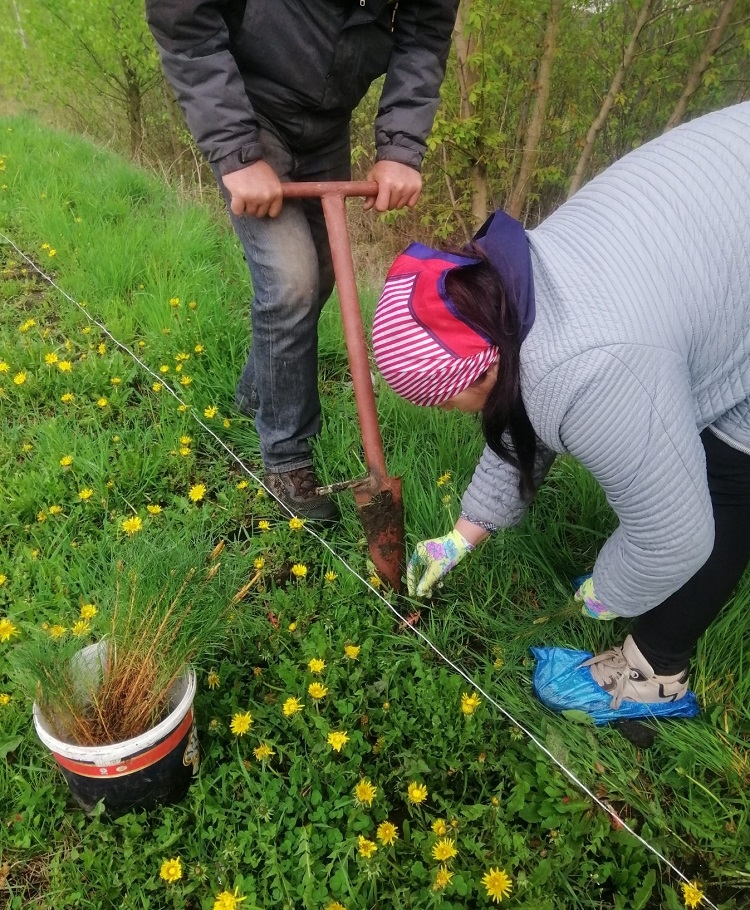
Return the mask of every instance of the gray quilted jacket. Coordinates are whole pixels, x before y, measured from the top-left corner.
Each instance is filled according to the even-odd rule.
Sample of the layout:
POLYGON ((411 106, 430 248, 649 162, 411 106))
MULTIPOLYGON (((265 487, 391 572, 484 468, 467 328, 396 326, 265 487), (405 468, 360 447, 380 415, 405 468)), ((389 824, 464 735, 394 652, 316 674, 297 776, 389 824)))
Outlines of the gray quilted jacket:
MULTIPOLYGON (((528 235, 536 294, 536 320, 521 349, 521 394, 540 443, 538 470, 543 477, 557 453, 573 455, 598 479, 620 523, 600 552, 594 568, 594 587, 599 600, 622 616, 643 614, 680 588, 704 563, 712 551, 714 530, 700 432, 708 427, 725 442, 750 455, 750 102, 694 120, 639 148, 606 170, 528 235)), ((506 527, 516 524, 524 514, 515 471, 486 448, 462 501, 463 514, 474 522, 506 527)))
POLYGON ((237 170, 261 158, 258 130, 260 118, 282 133, 293 150, 320 149, 347 130, 349 116, 375 78, 386 72, 375 128, 378 157, 419 168, 438 103, 458 0, 311 0, 146 0, 146 14, 167 76, 185 112, 190 130, 202 152, 221 175, 237 170))

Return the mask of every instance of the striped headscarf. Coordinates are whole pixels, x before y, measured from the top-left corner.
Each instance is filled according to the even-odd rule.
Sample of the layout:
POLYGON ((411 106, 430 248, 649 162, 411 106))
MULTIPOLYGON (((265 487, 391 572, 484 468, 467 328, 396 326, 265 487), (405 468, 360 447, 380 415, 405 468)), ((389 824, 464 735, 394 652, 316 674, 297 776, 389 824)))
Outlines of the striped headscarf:
POLYGON ((480 260, 474 257, 441 252, 414 242, 398 256, 388 274, 374 317, 372 339, 375 361, 384 379, 398 395, 418 405, 433 406, 441 404, 466 389, 498 360, 498 350, 487 337, 469 325, 456 310, 446 292, 444 279, 451 269, 477 264, 480 260))

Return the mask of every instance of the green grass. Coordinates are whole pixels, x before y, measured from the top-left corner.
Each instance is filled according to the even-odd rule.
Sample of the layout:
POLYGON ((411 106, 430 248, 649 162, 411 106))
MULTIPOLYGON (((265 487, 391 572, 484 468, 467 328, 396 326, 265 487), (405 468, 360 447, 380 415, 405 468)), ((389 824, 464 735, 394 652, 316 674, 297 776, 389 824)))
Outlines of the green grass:
MULTIPOLYGON (((251 423, 232 412, 233 388, 247 349, 249 287, 242 255, 223 219, 177 200, 161 183, 81 141, 43 129, 30 119, 0 120, 0 228, 155 372, 174 385, 190 408, 186 411, 61 294, 37 277, 7 244, 0 244, 0 380, 0 615, 20 631, 0 646, 0 740, 0 902, 9 908, 211 908, 220 892, 237 890, 243 908, 401 907, 446 909, 490 906, 481 880, 490 868, 506 869, 514 886, 507 905, 537 910, 572 908, 677 908, 683 906, 679 882, 665 866, 570 783, 545 755, 485 700, 471 717, 459 710, 468 685, 396 621, 384 603, 310 534, 293 530, 231 458, 191 417, 193 411, 255 469, 259 450, 251 423), (110 818, 80 812, 31 727, 30 708, 14 681, 13 654, 18 643, 56 623, 71 628, 83 603, 105 603, 111 594, 115 561, 134 552, 123 521, 142 518, 138 541, 157 554, 188 540, 197 565, 224 539, 225 598, 260 569, 260 576, 233 616, 227 648, 199 666, 196 707, 203 754, 200 775, 182 804, 110 818), (458 852, 448 887, 435 892, 434 822, 443 820, 458 852), (327 694, 316 707, 307 691, 312 657, 324 659, 327 694), (378 788, 372 806, 357 805, 352 790, 363 776, 378 788), (159 877, 161 863, 179 856, 183 877, 169 885, 159 877), (229 729, 233 713, 252 712, 250 733, 236 738, 229 729), (377 826, 388 818, 399 830, 395 846, 377 842, 377 826), (426 785, 430 797, 419 807, 408 802, 407 787, 413 780, 426 785), (287 719, 280 708, 290 695, 306 703, 302 714, 287 719), (341 754, 331 750, 326 736, 341 729, 350 736, 341 754), (371 860, 357 855, 360 836, 380 844, 371 860), (275 751, 270 761, 258 761, 253 751, 264 742, 275 751), (188 493, 197 483, 206 485, 205 497, 194 503, 188 493), (347 643, 362 646, 356 661, 344 655, 347 643), (306 565, 308 575, 295 581, 294 563, 306 565), (218 689, 206 686, 211 669, 219 673, 218 689)), ((420 628, 635 829, 688 875, 699 879, 716 905, 739 910, 749 902, 750 677, 743 648, 750 632, 750 578, 701 642, 692 681, 705 710, 696 721, 660 723, 653 748, 641 751, 614 729, 571 724, 546 712, 531 695, 532 643, 599 649, 623 637, 621 625, 585 623, 571 604, 569 578, 588 569, 614 522, 598 487, 576 464, 560 460, 520 529, 498 534, 453 572, 431 604, 392 599, 400 613, 421 609, 420 628)), ((378 404, 390 474, 403 476, 408 545, 450 529, 483 443, 472 418, 412 408, 377 383, 378 404)), ((321 372, 326 422, 317 453, 320 472, 328 482, 358 476, 365 470, 336 305, 331 302, 321 325, 321 372)), ((356 508, 345 493, 341 526, 324 534, 331 549, 365 579, 371 574, 356 508)), ((371 311, 377 291, 363 290, 365 309, 371 311)), ((81 645, 96 638, 98 616, 81 645)))

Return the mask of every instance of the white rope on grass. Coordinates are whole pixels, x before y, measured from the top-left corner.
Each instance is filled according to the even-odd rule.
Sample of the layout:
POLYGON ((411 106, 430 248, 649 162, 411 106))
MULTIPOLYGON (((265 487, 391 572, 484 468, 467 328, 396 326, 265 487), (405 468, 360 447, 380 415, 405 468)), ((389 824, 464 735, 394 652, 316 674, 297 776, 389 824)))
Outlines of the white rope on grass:
MULTIPOLYGON (((456 663, 430 640, 425 633, 414 625, 376 588, 355 569, 323 538, 312 528, 305 523, 304 530, 326 549, 334 559, 373 593, 401 623, 402 627, 409 628, 413 634, 432 650, 436 656, 461 677, 520 731, 565 774, 567 778, 605 812, 618 827, 625 830, 672 871, 685 884, 692 884, 691 880, 652 844, 637 832, 605 801, 598 796, 535 735, 477 683, 466 670, 456 663)), ((8 237, 0 231, 0 237, 8 244, 52 287, 82 312, 90 323, 95 325, 121 350, 129 356, 147 373, 160 383, 165 390, 177 401, 201 428, 213 438, 245 474, 272 496, 274 495, 265 484, 221 438, 199 416, 164 379, 162 375, 156 373, 146 364, 126 345, 121 342, 81 304, 65 291, 8 237)), ((285 504, 276 500, 276 504, 291 517, 297 517, 285 504)), ((704 895, 701 901, 707 906, 716 910, 720 909, 704 895)))

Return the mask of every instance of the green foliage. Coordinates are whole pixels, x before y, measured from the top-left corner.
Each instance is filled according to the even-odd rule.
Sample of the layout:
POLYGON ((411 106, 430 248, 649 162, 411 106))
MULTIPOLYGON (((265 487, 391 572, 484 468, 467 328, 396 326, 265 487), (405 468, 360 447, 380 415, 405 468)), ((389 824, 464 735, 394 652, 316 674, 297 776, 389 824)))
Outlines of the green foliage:
MULTIPOLYGON (((507 871, 513 887, 506 904, 531 910, 646 910, 684 906, 679 882, 654 856, 584 795, 485 697, 470 715, 461 710, 470 688, 389 613, 388 598, 401 612, 420 611, 419 627, 647 841, 703 885, 722 910, 740 910, 747 902, 750 844, 748 673, 743 650, 750 627, 750 578, 706 637, 694 665, 693 684, 706 710, 695 722, 662 723, 652 749, 638 750, 617 731, 550 716, 532 697, 529 645, 553 643, 592 650, 610 645, 623 630, 581 620, 567 580, 590 567, 614 520, 593 480, 571 461, 559 460, 522 527, 496 536, 455 570, 430 604, 374 595, 359 578, 371 575, 361 529, 351 497, 341 496, 342 525, 318 538, 290 525, 194 416, 255 465, 258 443, 250 423, 232 413, 232 388, 245 354, 247 281, 239 250, 203 209, 180 207, 160 184, 68 135, 50 133, 26 118, 0 121, 0 228, 136 352, 150 376, 65 297, 37 277, 14 249, 0 245, 0 405, 0 617, 18 629, 0 644, 0 816, 0 891, 8 908, 184 908, 210 910, 219 894, 237 892, 243 908, 394 907, 447 910, 491 906, 482 878, 493 868, 507 871), (203 566, 213 546, 223 540, 218 597, 236 596, 222 648, 198 660, 197 719, 203 754, 200 776, 181 805, 109 819, 99 811, 88 817, 72 805, 63 781, 32 732, 29 701, 8 675, 9 658, 28 636, 75 623, 85 603, 105 604, 113 589, 113 559, 129 551, 124 519, 143 520, 130 542, 147 551, 137 562, 203 566), (445 889, 433 891, 440 867, 434 847, 447 838, 456 850, 445 889), (167 859, 180 859, 181 876, 170 883, 159 875, 167 859), (354 790, 366 778, 377 790, 370 804, 354 790), (387 845, 377 830, 387 819, 399 837, 387 845), (412 782, 428 789, 423 803, 409 801, 412 782), (172 382, 188 409, 181 405, 155 382, 172 382), (328 743, 332 731, 349 736, 339 752, 328 743), (282 710, 289 697, 305 706, 291 717, 282 710)), ((377 393, 389 469, 404 478, 409 543, 449 528, 482 443, 472 418, 413 408, 378 386, 377 393)), ((362 454, 335 304, 321 322, 325 423, 319 462, 327 481, 362 475, 362 454)))

